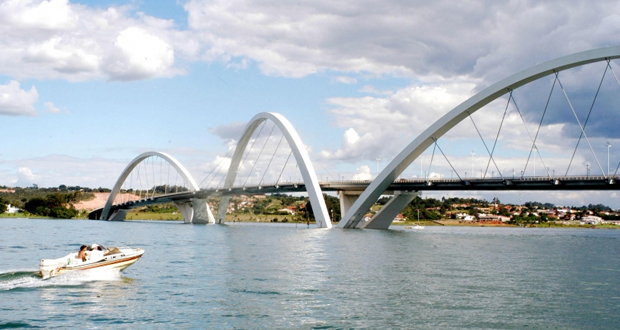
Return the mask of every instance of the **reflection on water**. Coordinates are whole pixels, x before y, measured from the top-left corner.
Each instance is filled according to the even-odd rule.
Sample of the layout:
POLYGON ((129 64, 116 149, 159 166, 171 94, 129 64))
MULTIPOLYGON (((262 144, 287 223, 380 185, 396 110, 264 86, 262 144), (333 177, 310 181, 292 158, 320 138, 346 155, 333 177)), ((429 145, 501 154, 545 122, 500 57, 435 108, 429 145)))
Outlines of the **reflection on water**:
POLYGON ((424 231, 395 230, 324 230, 278 224, 214 226, 185 225, 177 222, 121 222, 18 220, 0 220, 0 328, 18 326, 102 328, 162 327, 159 324, 181 328, 414 328, 423 329, 452 328, 498 329, 515 328, 620 328, 620 317, 616 316, 620 297, 620 262, 616 255, 620 240, 620 231, 547 229, 426 227, 424 231), (146 250, 145 256, 122 273, 72 272, 44 281, 33 275, 40 258, 63 254, 92 241, 106 245, 141 247, 146 250))

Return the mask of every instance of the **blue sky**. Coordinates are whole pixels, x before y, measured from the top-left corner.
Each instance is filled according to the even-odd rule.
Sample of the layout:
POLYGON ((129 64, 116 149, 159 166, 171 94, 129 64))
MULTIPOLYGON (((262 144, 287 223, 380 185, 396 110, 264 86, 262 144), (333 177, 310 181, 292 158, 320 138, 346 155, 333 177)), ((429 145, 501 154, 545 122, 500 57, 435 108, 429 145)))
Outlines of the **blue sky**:
MULTIPOLYGON (((375 176, 378 156, 381 168, 428 125, 479 90, 511 74, 547 60, 585 50, 619 44, 620 5, 613 1, 559 1, 478 1, 455 5, 450 1, 419 2, 371 1, 338 4, 320 0, 291 3, 286 1, 128 1, 0 0, 0 96, 0 116, 4 138, 0 148, 0 185, 21 186, 35 183, 41 186, 75 185, 111 187, 123 167, 139 153, 149 150, 165 151, 181 160, 199 181, 228 151, 231 139, 255 113, 266 111, 283 113, 296 127, 317 167, 349 178, 366 179, 375 176)), ((574 146, 574 119, 558 110, 541 129, 541 150, 550 167, 561 171, 574 146)), ((440 142, 462 173, 471 166, 471 150, 476 150, 475 168, 484 167, 484 148, 471 126, 465 121, 440 142)), ((529 151, 514 110, 500 142, 503 171, 521 166, 522 159, 529 151)), ((589 104, 593 86, 602 73, 602 67, 594 66, 564 73, 562 77, 576 104, 589 104)), ((531 194, 534 198, 561 204, 606 203, 620 208, 620 201, 614 192, 531 194)), ((605 141, 620 148, 611 118, 618 112, 602 109, 593 125, 594 147, 600 162, 607 163, 605 141)), ((522 103, 530 129, 536 129, 539 113, 527 106, 547 97, 550 78, 514 94, 522 103)), ((488 142, 493 140, 506 102, 500 99, 473 116, 488 142)), ((587 150, 579 150, 574 171, 587 165, 597 169, 587 150)), ((449 176, 449 166, 436 159, 431 175, 449 176)), ((420 175, 418 160, 402 175, 406 178, 420 175)), ((610 95, 600 98, 611 104, 615 87, 613 80, 606 85, 610 95)), ((517 203, 519 194, 505 193, 501 200, 517 203)), ((612 163, 620 161, 620 154, 612 155, 612 163)), ((473 196, 492 198, 472 191, 473 196)), ((538 174, 545 172, 539 162, 538 174)), ((561 97, 556 108, 562 109, 561 97)))

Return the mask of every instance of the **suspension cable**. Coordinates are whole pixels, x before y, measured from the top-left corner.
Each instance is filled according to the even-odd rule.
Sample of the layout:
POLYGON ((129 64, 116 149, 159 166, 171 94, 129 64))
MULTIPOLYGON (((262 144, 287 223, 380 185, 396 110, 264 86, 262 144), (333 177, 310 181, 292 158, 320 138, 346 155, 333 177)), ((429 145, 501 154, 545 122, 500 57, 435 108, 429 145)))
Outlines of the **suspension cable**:
MULTIPOLYGON (((527 127, 525 120, 517 104, 516 105, 516 100, 513 96, 512 100, 516 110, 518 112, 523 124, 526 131, 530 139, 533 143, 533 147, 532 147, 537 153, 545 169, 547 169, 547 168, 542 157, 538 148, 536 145, 534 140, 528 128, 527 127)), ((524 174, 526 170, 528 165, 529 160, 529 156, 524 168, 523 172, 524 174)))
MULTIPOLYGON (((582 133, 585 138, 596 161, 599 166, 600 169, 604 176, 605 177, 607 177, 594 151, 587 135, 585 132, 584 128, 579 120, 579 119, 569 98, 565 90, 562 85, 562 84, 558 77, 558 83, 562 89, 562 90, 571 109, 580 128, 582 133)), ((557 72, 556 75, 557 77, 557 72)))
POLYGON ((251 152, 256 142, 260 137, 263 130, 266 125, 267 121, 266 120, 262 122, 261 127, 255 139, 253 140, 251 145, 249 149, 246 148, 247 152, 242 159, 239 164, 235 172, 237 172, 239 168, 243 165, 245 161, 251 152))
MULTIPOLYGON (((608 69, 611 69, 610 65, 610 61, 611 60, 607 59, 607 64, 606 66, 597 90, 587 116, 584 122, 584 131, 587 124, 588 122, 594 106, 596 100, 603 83, 606 73, 608 69)), ((577 142, 570 161, 565 174, 565 178, 566 176, 567 178, 568 172, 572 164, 572 162, 576 154, 578 147, 583 136, 583 132, 582 134, 581 132, 577 142)), ((613 74, 613 70, 611 70, 612 72, 613 74)), ((615 72, 614 75, 615 77, 615 72)), ((608 172, 607 175, 609 174, 608 172)))
POLYGON ((320 162, 315 162, 318 164, 325 170, 328 175, 329 176, 336 181, 338 180, 335 178, 334 177, 320 162))
POLYGON ((291 155, 292 155, 293 150, 291 149, 284 165, 279 175, 277 180, 276 181, 276 185, 278 185, 280 179, 284 171, 289 160, 291 155))
MULTIPOLYGON (((202 180, 199 186, 203 186, 202 185, 211 175, 212 174, 223 165, 224 162, 230 155, 234 150, 234 148, 230 148, 228 152, 222 159, 218 164, 217 166, 213 168, 211 172, 202 180)), ((209 181, 209 185, 215 177, 215 174, 214 177, 209 181)))
POLYGON ((425 179, 428 179, 432 165, 436 148, 437 145, 435 143, 433 150, 429 164, 427 174, 426 172, 425 179))
MULTIPOLYGON (((507 101, 504 113, 497 133, 496 138, 491 151, 491 154, 487 163, 483 178, 486 178, 487 172, 488 174, 488 169, 494 153, 494 151, 496 147, 503 124, 509 105, 513 95, 513 90, 510 90, 509 98, 507 101)), ((501 172, 500 175, 501 177, 501 172)))
POLYGON ((250 170, 249 174, 246 178, 242 187, 245 187, 247 182, 251 175, 253 170, 255 167, 258 161, 258 160, 262 154, 263 150, 264 152, 265 147, 269 141, 269 137, 270 138, 272 133, 276 126, 275 122, 266 140, 257 157, 251 169, 250 170))
POLYGON ((436 147, 437 147, 444 157, 454 172, 461 181, 463 181, 462 179, 456 170, 447 157, 440 147, 437 142, 438 139, 436 138, 432 138, 434 142, 436 147))
POLYGON ((273 154, 265 170, 265 171, 258 184, 258 186, 260 186, 267 172, 269 167, 272 162, 274 157, 278 150, 281 143, 284 138, 284 136, 283 134, 278 144, 275 149, 273 154))
MULTIPOLYGON (((491 152, 489 151, 488 147, 475 123, 471 114, 468 110, 467 112, 468 114, 470 119, 474 126, 479 136, 482 141, 485 148, 491 157, 492 160, 499 174, 503 177, 500 170, 492 156, 491 152)), ((475 177, 475 173, 472 173, 472 176, 475 177)))

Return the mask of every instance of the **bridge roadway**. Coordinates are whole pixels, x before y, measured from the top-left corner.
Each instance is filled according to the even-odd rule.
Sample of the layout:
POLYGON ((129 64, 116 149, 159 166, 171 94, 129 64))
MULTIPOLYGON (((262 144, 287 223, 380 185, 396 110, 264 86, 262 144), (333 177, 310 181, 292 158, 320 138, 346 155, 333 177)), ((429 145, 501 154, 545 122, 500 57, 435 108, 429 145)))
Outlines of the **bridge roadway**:
MULTIPOLYGON (((536 190, 620 190, 617 178, 610 179, 602 176, 573 176, 571 177, 528 177, 475 179, 477 178, 451 179, 400 179, 393 182, 385 192, 387 196, 396 191, 513 191, 536 190)), ((152 205, 173 202, 188 202, 195 198, 217 197, 235 195, 249 195, 302 192, 306 192, 305 183, 287 183, 257 186, 239 187, 228 189, 205 189, 193 192, 184 192, 155 196, 142 199, 113 205, 111 210, 130 209, 152 205)), ((319 182, 323 192, 335 192, 339 191, 354 192, 361 192, 370 184, 372 180, 353 180, 345 181, 319 182)), ((92 211, 89 217, 97 220, 103 209, 97 209, 92 211)))

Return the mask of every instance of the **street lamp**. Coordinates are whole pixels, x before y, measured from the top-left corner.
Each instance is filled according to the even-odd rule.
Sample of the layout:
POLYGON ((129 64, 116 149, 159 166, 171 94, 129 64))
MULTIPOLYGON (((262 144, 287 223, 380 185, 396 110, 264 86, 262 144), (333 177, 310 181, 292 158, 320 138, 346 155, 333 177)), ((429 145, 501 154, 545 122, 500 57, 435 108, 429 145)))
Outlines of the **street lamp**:
POLYGON ((589 178, 589 174, 590 170, 589 169, 589 164, 586 164, 587 170, 587 178, 589 178))
POLYGON ((475 155, 475 151, 473 150, 471 151, 472 159, 472 176, 475 176, 474 163, 475 155))
POLYGON ((607 174, 609 177, 610 173, 610 149, 611 145, 610 142, 607 142, 606 144, 608 151, 608 172, 607 174))

